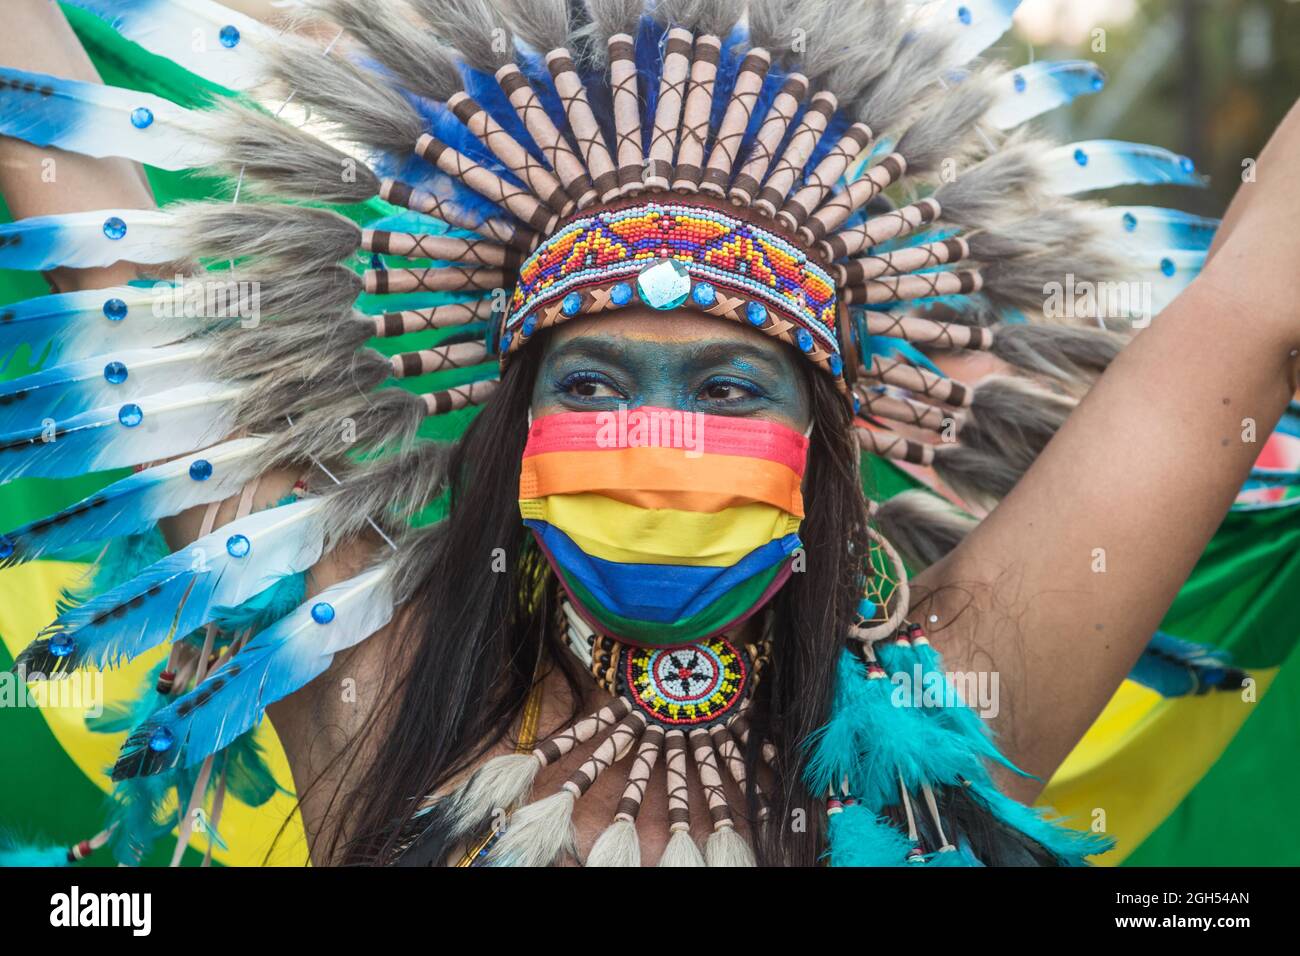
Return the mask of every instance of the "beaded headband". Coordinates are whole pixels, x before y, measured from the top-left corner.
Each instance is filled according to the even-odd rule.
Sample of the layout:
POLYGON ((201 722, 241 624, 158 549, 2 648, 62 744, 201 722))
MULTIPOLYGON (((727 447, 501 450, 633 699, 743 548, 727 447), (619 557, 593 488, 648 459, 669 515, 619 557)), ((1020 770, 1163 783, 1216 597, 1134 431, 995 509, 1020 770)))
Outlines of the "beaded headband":
POLYGON ((834 376, 847 394, 837 333, 838 307, 835 282, 805 251, 768 229, 697 202, 645 202, 573 220, 539 245, 520 268, 518 282, 505 316, 500 342, 503 365, 510 353, 524 346, 536 332, 575 317, 603 313, 640 302, 656 310, 690 309, 711 316, 739 321, 794 346, 811 361, 834 376))

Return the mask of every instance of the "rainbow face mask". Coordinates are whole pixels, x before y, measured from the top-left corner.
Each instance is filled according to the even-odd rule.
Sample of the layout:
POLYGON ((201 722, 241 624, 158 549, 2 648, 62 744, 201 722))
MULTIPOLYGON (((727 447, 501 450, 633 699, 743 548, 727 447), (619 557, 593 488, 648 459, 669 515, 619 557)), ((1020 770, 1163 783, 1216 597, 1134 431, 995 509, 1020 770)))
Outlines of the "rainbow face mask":
POLYGON ((809 439, 798 432, 773 422, 655 408, 616 411, 556 413, 533 421, 525 449, 520 484, 520 510, 578 611, 596 631, 633 644, 661 647, 690 643, 729 629, 762 607, 787 579, 804 509, 800 490, 809 439))

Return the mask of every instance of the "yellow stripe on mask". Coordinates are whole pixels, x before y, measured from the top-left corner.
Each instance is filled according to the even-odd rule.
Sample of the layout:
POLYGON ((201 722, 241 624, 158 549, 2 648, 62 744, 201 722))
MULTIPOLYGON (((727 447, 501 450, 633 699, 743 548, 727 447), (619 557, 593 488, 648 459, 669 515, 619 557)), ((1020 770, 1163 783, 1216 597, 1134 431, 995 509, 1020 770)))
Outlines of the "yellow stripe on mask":
POLYGON ((736 506, 716 513, 640 508, 591 492, 520 500, 520 509, 523 519, 544 521, 563 532, 588 555, 615 562, 639 564, 664 564, 729 567, 757 548, 797 531, 801 519, 770 505, 759 503, 736 506), (627 550, 619 544, 634 541, 636 550, 627 550))

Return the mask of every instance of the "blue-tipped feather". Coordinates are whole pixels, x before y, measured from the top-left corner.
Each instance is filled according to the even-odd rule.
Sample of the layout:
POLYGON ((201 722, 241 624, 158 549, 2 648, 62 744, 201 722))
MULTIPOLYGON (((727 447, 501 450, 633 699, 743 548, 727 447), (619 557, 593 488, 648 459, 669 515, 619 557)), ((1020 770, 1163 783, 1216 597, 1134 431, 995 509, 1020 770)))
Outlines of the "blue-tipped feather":
POLYGON ((969 789, 977 801, 985 806, 998 820, 1028 836, 1057 858, 1061 864, 1077 866, 1085 865, 1087 857, 1105 852, 1114 846, 1114 840, 1106 835, 1073 829, 1060 820, 1051 816, 1050 811, 1027 806, 1004 795, 990 783, 985 780, 971 782, 969 789))
POLYGON ((117 350, 149 348, 175 342, 211 325, 211 319, 185 314, 186 310, 154 309, 169 285, 147 287, 129 286, 47 295, 0 307, 0 372, 23 345, 30 347, 29 362, 36 362, 50 349, 48 359, 69 362, 117 350))
POLYGON ((1190 159, 1157 146, 1110 140, 1092 140, 1072 143, 1049 150, 1043 160, 1047 189, 1058 194, 1067 195, 1131 184, 1171 184, 1204 187, 1207 181, 1196 170, 1190 159))
POLYGON ((22 563, 64 550, 140 532, 161 519, 195 506, 225 499, 237 493, 244 484, 260 473, 259 454, 268 444, 263 438, 241 438, 132 474, 53 515, 37 520, 0 536, 0 552, 10 552, 0 566, 22 563))
POLYGON ((69 417, 82 411, 113 403, 123 403, 138 397, 163 391, 180 381, 203 382, 211 362, 203 345, 186 344, 161 348, 114 352, 52 367, 0 384, 0 435, 40 426, 48 418, 69 417))
POLYGON ((67 477, 165 459, 218 442, 229 430, 239 392, 236 388, 196 382, 120 405, 105 406, 37 428, 0 435, 0 484, 21 477, 67 477))
POLYGON ((1088 95, 1101 91, 1105 82, 1104 74, 1096 64, 1081 60, 1065 61, 1041 61, 1023 66, 1002 75, 997 81, 999 93, 997 99, 986 115, 986 120, 998 129, 1009 130, 1042 114, 1071 102, 1080 95, 1088 95))
POLYGON ((0 67, 0 133, 43 147, 54 147, 94 157, 122 157, 168 170, 190 169, 215 163, 220 152, 211 135, 216 126, 213 116, 185 109, 155 95, 0 67))
POLYGON ((102 210, 27 218, 0 226, 0 269, 43 271, 59 267, 86 268, 106 266, 122 261, 141 263, 166 263, 176 258, 178 247, 178 225, 172 215, 166 211, 134 209, 106 209, 102 210))
POLYGON ((946 59, 949 66, 959 66, 978 56, 999 39, 1010 29, 1014 12, 1020 4, 1020 0, 947 0, 944 4, 935 11, 931 22, 941 27, 954 29, 956 38, 946 59))
POLYGON ((394 613, 389 565, 379 565, 321 592, 271 628, 260 633, 200 685, 153 716, 128 739, 113 772, 114 780, 151 774, 177 766, 193 766, 257 724, 267 705, 287 696, 326 670, 335 653, 357 644, 388 623, 394 613))
POLYGON ((72 5, 90 11, 105 20, 121 34, 153 53, 167 58, 205 79, 232 90, 247 90, 266 76, 265 61, 258 51, 258 45, 274 41, 274 31, 250 17, 208 0, 67 0, 72 5))
POLYGON ((1083 217, 1100 229, 1103 237, 1121 242, 1126 248, 1138 250, 1161 249, 1184 250, 1208 250, 1220 223, 1218 219, 1206 218, 1174 209, 1144 206, 1107 206, 1085 212, 1083 217))
POLYGON ((1239 689, 1246 675, 1239 669, 1232 667, 1230 655, 1221 650, 1179 638, 1158 630, 1129 674, 1131 679, 1168 697, 1203 694, 1216 689, 1239 689))
POLYGON ((218 608, 236 606, 279 582, 283 575, 305 570, 318 560, 323 546, 322 499, 314 498, 252 514, 226 525, 150 566, 131 579, 84 604, 64 611, 16 660, 30 672, 49 674, 89 665, 113 667, 164 641, 170 633, 185 634, 212 621, 218 608))

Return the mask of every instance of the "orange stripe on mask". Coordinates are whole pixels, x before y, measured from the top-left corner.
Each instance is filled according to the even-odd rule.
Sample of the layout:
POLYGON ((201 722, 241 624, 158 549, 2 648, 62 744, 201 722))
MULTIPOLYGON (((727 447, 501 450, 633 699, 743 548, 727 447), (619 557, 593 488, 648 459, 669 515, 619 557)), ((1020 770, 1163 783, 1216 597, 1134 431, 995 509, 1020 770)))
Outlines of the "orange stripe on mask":
POLYGON ((595 492, 626 503, 644 507, 713 512, 729 506, 761 501, 800 517, 804 516, 800 477, 786 465, 761 459, 727 455, 691 455, 681 449, 657 447, 630 447, 597 451, 547 452, 523 459, 520 483, 521 500, 556 494, 595 492), (685 483, 691 490, 680 490, 685 483))

